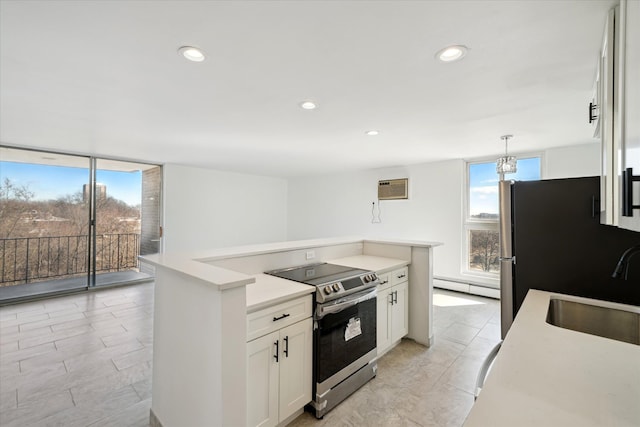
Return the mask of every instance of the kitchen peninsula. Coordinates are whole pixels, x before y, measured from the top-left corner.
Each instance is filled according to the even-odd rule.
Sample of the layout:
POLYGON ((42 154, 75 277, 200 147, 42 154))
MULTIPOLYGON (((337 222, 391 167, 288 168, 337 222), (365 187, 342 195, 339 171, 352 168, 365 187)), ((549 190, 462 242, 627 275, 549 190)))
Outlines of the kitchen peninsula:
MULTIPOLYGON (((485 383, 465 423, 464 427, 504 427, 517 426, 524 427, 547 426, 569 427, 638 426, 640 421, 640 346, 630 343, 551 325, 548 320, 549 302, 555 299, 620 310, 640 314, 640 307, 531 289, 528 294, 500 349, 485 383)), ((634 328, 616 318, 618 329, 634 328)), ((580 324, 589 324, 582 312, 580 324)), ((603 323, 606 316, 599 315, 597 323, 603 323)))
POLYGON ((191 254, 160 254, 141 257, 143 262, 154 265, 156 269, 154 320, 154 344, 151 425, 168 427, 190 425, 245 426, 247 422, 247 314, 314 293, 315 287, 264 275, 265 271, 320 262, 327 262, 380 271, 388 271, 393 268, 408 267, 410 298, 408 302, 408 337, 424 345, 430 345, 433 336, 432 323, 433 250, 440 242, 352 238, 331 238, 266 244, 215 250, 191 254))

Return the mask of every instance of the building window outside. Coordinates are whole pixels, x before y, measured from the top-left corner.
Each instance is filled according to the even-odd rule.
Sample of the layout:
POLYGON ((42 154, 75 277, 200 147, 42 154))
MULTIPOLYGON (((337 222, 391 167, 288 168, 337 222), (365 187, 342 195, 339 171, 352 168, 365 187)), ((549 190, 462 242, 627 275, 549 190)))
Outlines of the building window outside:
MULTIPOLYGON (((496 277, 499 272, 499 214, 498 175, 496 171, 496 162, 467 162, 467 211, 465 217, 465 249, 466 256, 465 269, 466 273, 490 277, 496 277)), ((524 181, 540 179, 541 174, 540 170, 541 161, 540 157, 530 157, 518 159, 518 173, 506 175, 507 179, 524 181)))

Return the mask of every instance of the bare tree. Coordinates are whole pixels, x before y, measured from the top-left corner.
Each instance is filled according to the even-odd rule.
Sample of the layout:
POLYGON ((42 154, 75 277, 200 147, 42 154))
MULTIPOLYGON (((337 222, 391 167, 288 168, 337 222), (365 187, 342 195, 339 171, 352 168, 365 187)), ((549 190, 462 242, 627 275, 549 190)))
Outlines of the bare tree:
POLYGON ((472 230, 471 249, 472 258, 475 265, 479 265, 483 271, 487 271, 497 270, 497 259, 499 248, 499 237, 498 232, 489 230, 472 230))
POLYGON ((10 238, 22 220, 29 219, 24 217, 31 209, 30 203, 34 195, 27 185, 15 185, 8 177, 0 184, 0 237, 5 238, 10 238))

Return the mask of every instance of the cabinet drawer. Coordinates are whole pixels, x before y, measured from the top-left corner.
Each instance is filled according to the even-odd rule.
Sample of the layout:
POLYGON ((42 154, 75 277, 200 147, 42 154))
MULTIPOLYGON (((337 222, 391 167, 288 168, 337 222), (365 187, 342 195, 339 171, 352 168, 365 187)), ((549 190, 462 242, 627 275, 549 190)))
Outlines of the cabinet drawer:
POLYGON ((378 288, 378 292, 385 290, 391 286, 391 272, 387 272, 387 273, 378 274, 379 282, 378 288))
POLYGON ((249 341, 277 330, 312 316, 312 309, 313 295, 309 295, 282 303, 251 313, 247 315, 247 341, 249 341))
POLYGON ((400 283, 402 283, 408 281, 408 267, 403 267, 403 268, 395 270, 391 273, 391 284, 394 286, 400 283))

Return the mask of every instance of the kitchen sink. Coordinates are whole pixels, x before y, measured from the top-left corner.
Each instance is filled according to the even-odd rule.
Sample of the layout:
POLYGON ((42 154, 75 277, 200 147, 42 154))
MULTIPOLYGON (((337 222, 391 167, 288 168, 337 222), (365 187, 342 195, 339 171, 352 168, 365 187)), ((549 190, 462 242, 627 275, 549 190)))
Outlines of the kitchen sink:
POLYGON ((638 313, 560 299, 552 298, 549 305, 546 322, 555 326, 575 331, 589 334, 638 345, 640 345, 640 313, 638 313))

